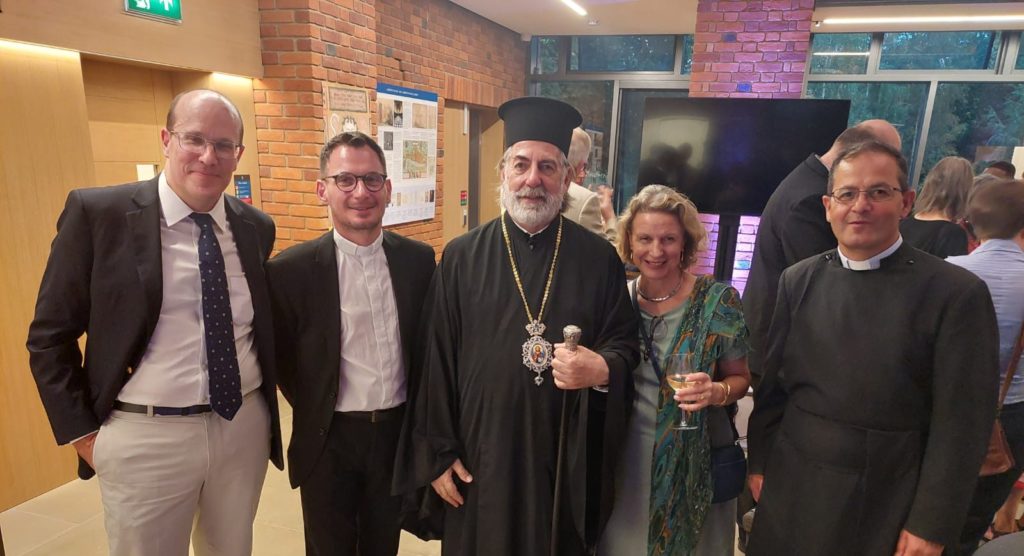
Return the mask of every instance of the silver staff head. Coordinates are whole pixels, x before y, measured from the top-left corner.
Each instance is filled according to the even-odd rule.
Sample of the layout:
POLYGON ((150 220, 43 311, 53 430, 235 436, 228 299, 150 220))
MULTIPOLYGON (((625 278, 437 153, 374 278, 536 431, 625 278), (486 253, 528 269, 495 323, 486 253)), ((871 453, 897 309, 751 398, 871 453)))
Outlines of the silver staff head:
POLYGON ((577 325, 568 325, 563 328, 564 342, 566 344, 566 348, 570 351, 576 351, 578 346, 582 331, 577 325))

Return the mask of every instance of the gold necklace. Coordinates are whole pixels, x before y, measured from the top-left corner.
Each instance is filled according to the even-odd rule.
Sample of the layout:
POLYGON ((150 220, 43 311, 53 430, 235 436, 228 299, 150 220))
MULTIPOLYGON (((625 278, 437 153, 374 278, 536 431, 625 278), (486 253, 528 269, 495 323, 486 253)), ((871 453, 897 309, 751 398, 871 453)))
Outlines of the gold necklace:
POLYGON ((559 223, 556 236, 556 244, 540 308, 535 319, 532 313, 522 283, 514 257, 504 217, 504 214, 501 218, 501 227, 515 281, 526 311, 529 323, 524 327, 530 336, 522 346, 522 356, 523 364, 535 374, 534 382, 539 387, 543 381, 542 373, 549 366, 553 356, 552 344, 542 337, 547 326, 541 322, 549 295, 555 271, 562 235, 563 216, 559 215, 559 223))

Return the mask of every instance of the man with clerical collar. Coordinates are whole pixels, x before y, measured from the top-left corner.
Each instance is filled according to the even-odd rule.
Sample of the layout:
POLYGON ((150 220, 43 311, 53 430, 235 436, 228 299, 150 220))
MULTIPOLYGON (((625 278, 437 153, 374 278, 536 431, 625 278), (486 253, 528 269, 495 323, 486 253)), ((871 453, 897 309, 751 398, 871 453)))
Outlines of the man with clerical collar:
POLYGON ((748 547, 750 556, 788 554, 843 554, 870 555, 937 554, 957 540, 994 421, 998 357, 998 336, 992 302, 985 283, 972 274, 902 243, 898 222, 909 214, 915 195, 908 185, 906 160, 892 146, 870 141, 841 152, 834 163, 823 203, 839 248, 799 262, 782 273, 774 316, 769 331, 764 373, 750 421, 751 490, 759 503, 748 547))
POLYGON ((281 253, 267 264, 275 321, 275 332, 281 388, 294 410, 292 437, 288 452, 290 484, 300 489, 307 555, 392 556, 398 552, 401 498, 391 495, 392 470, 406 403, 417 381, 418 362, 414 355, 423 302, 435 266, 432 247, 381 228, 391 193, 384 152, 372 138, 360 132, 346 132, 331 138, 321 150, 316 196, 329 207, 333 230, 281 253))
POLYGON ((518 98, 500 106, 507 149, 500 164, 502 216, 450 242, 443 254, 426 307, 433 311, 425 333, 426 346, 422 385, 410 411, 399 458, 408 468, 396 472, 396 490, 408 491, 430 484, 425 508, 443 513, 445 554, 534 555, 553 553, 561 555, 584 554, 606 520, 613 483, 613 469, 631 399, 631 372, 638 362, 637 321, 627 294, 622 264, 609 242, 559 215, 572 174, 566 158, 573 130, 583 119, 572 106, 549 98, 518 98), (567 324, 583 329, 577 352, 560 343, 567 324), (588 429, 601 427, 604 451, 587 442, 588 429), (587 471, 589 461, 602 463, 600 481, 587 471), (588 528, 585 516, 600 507, 600 519, 588 528))

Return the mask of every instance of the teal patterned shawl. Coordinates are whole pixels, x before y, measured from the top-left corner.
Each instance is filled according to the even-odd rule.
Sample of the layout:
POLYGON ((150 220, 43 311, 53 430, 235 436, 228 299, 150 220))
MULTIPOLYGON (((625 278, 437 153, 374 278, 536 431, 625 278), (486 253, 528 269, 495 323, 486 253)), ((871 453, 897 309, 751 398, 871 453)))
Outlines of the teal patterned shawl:
MULTIPOLYGON (((648 556, 688 556, 694 552, 713 494, 710 459, 710 443, 706 420, 706 410, 695 413, 697 430, 677 431, 672 428, 680 410, 673 398, 675 392, 667 383, 664 376, 658 376, 660 384, 651 474, 650 523, 648 537, 648 556)), ((675 335, 670 353, 691 352, 695 372, 704 372, 715 379, 716 361, 722 356, 723 344, 718 337, 733 337, 746 335, 740 302, 736 290, 725 284, 716 282, 709 275, 697 278, 690 299, 690 304, 675 335)), ((664 367, 665 357, 658 362, 664 367)))

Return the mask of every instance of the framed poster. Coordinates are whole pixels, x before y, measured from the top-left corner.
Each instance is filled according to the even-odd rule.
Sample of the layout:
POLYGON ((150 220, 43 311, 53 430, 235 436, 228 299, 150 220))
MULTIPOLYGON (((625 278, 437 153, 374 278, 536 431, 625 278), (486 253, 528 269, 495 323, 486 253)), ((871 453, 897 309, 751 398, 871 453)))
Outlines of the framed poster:
POLYGON ((393 187, 391 200, 384 217, 384 226, 434 218, 435 211, 437 136, 437 94, 388 84, 377 84, 377 104, 379 121, 377 139, 384 151, 387 164, 387 172, 393 187))

